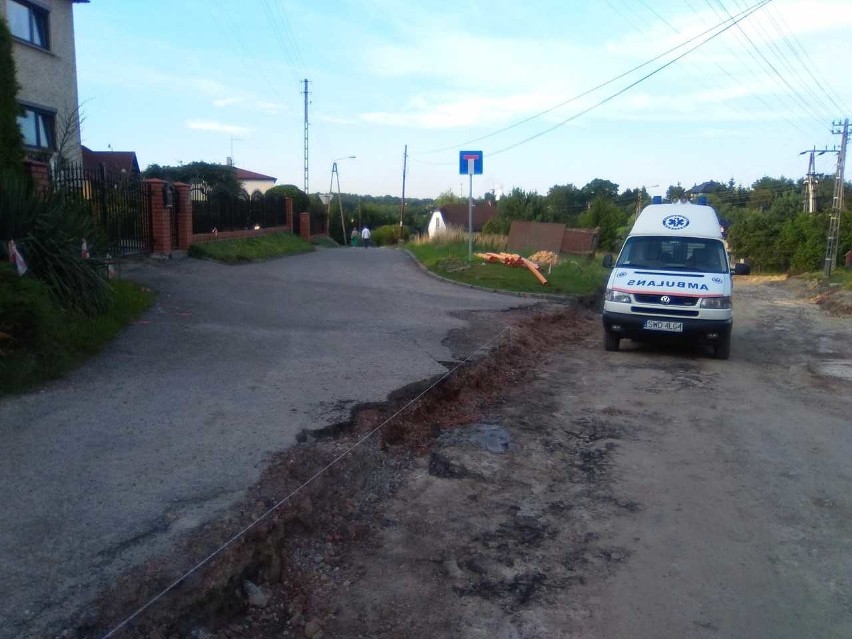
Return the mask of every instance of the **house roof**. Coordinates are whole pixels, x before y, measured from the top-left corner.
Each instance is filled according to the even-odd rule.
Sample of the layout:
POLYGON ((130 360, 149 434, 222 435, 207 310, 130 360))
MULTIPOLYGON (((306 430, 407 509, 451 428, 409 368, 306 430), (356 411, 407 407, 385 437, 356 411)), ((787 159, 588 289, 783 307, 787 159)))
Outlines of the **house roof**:
POLYGON ((277 178, 236 167, 234 167, 235 176, 238 181, 256 180, 277 182, 277 178))
MULTIPOLYGON (((468 204, 449 204, 442 207, 440 210, 446 225, 458 226, 466 229, 468 226, 468 204)), ((494 217, 497 212, 497 207, 490 201, 486 203, 475 204, 472 209, 472 227, 474 231, 480 231, 487 221, 494 217)))
POLYGON ((85 146, 82 146, 82 158, 84 167, 88 169, 98 169, 102 163, 108 171, 118 173, 139 173, 140 169, 135 152, 131 151, 93 151, 85 146))

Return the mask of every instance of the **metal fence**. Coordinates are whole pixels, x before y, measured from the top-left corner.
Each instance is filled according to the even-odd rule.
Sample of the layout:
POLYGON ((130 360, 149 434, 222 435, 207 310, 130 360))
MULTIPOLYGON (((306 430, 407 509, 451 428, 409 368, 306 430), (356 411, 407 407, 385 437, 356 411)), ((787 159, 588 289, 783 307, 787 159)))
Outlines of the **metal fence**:
POLYGON ((71 164, 51 170, 51 187, 53 191, 81 203, 90 209, 94 225, 103 235, 107 243, 105 249, 116 255, 126 255, 152 251, 153 233, 150 206, 150 191, 144 188, 141 174, 109 173, 103 164, 97 169, 71 164))
POLYGON ((287 225, 286 217, 285 198, 280 196, 266 196, 258 192, 251 196, 244 194, 236 195, 219 190, 208 191, 198 186, 193 186, 190 193, 193 209, 193 234, 211 233, 214 228, 221 231, 243 230, 287 225))

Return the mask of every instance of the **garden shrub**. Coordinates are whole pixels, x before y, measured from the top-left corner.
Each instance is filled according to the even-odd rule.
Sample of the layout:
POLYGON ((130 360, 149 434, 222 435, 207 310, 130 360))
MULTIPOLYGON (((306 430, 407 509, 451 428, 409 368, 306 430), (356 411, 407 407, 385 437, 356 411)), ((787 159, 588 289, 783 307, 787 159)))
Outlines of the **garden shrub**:
POLYGON ((106 279, 94 263, 81 257, 81 245, 84 237, 92 248, 102 242, 91 221, 91 213, 84 203, 65 199, 61 194, 41 194, 32 191, 25 179, 9 174, 3 174, 0 178, 0 240, 4 254, 7 240, 14 239, 26 261, 31 274, 45 283, 63 307, 77 310, 90 315, 102 312, 109 303, 110 290, 106 279))
MULTIPOLYGON (((400 226, 397 224, 392 224, 379 227, 372 231, 371 236, 372 241, 376 246, 395 245, 398 241, 400 237, 400 226)), ((402 240, 406 242, 409 238, 409 228, 402 226, 402 240)))

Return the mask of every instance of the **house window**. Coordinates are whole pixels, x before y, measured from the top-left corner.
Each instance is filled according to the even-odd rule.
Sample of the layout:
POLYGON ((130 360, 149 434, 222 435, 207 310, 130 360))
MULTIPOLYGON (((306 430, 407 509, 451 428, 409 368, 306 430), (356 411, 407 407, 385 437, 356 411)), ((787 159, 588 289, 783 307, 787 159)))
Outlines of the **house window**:
POLYGON ((51 150, 55 149, 55 138, 54 133, 55 113, 27 106, 21 106, 17 120, 26 146, 34 148, 51 150))
POLYGON ((15 37, 45 49, 50 49, 48 21, 49 12, 45 9, 19 0, 7 0, 7 16, 11 33, 15 37))

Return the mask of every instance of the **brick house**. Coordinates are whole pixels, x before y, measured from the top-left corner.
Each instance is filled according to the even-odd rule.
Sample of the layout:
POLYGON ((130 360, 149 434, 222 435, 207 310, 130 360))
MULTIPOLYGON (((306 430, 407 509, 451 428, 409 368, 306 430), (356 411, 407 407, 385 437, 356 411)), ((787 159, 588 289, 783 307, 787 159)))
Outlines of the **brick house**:
POLYGON ((13 38, 13 53, 19 90, 17 97, 21 110, 18 118, 28 155, 48 159, 60 150, 67 161, 81 162, 81 153, 73 11, 74 3, 86 3, 90 0, 0 0, 0 15, 6 20, 13 38))

